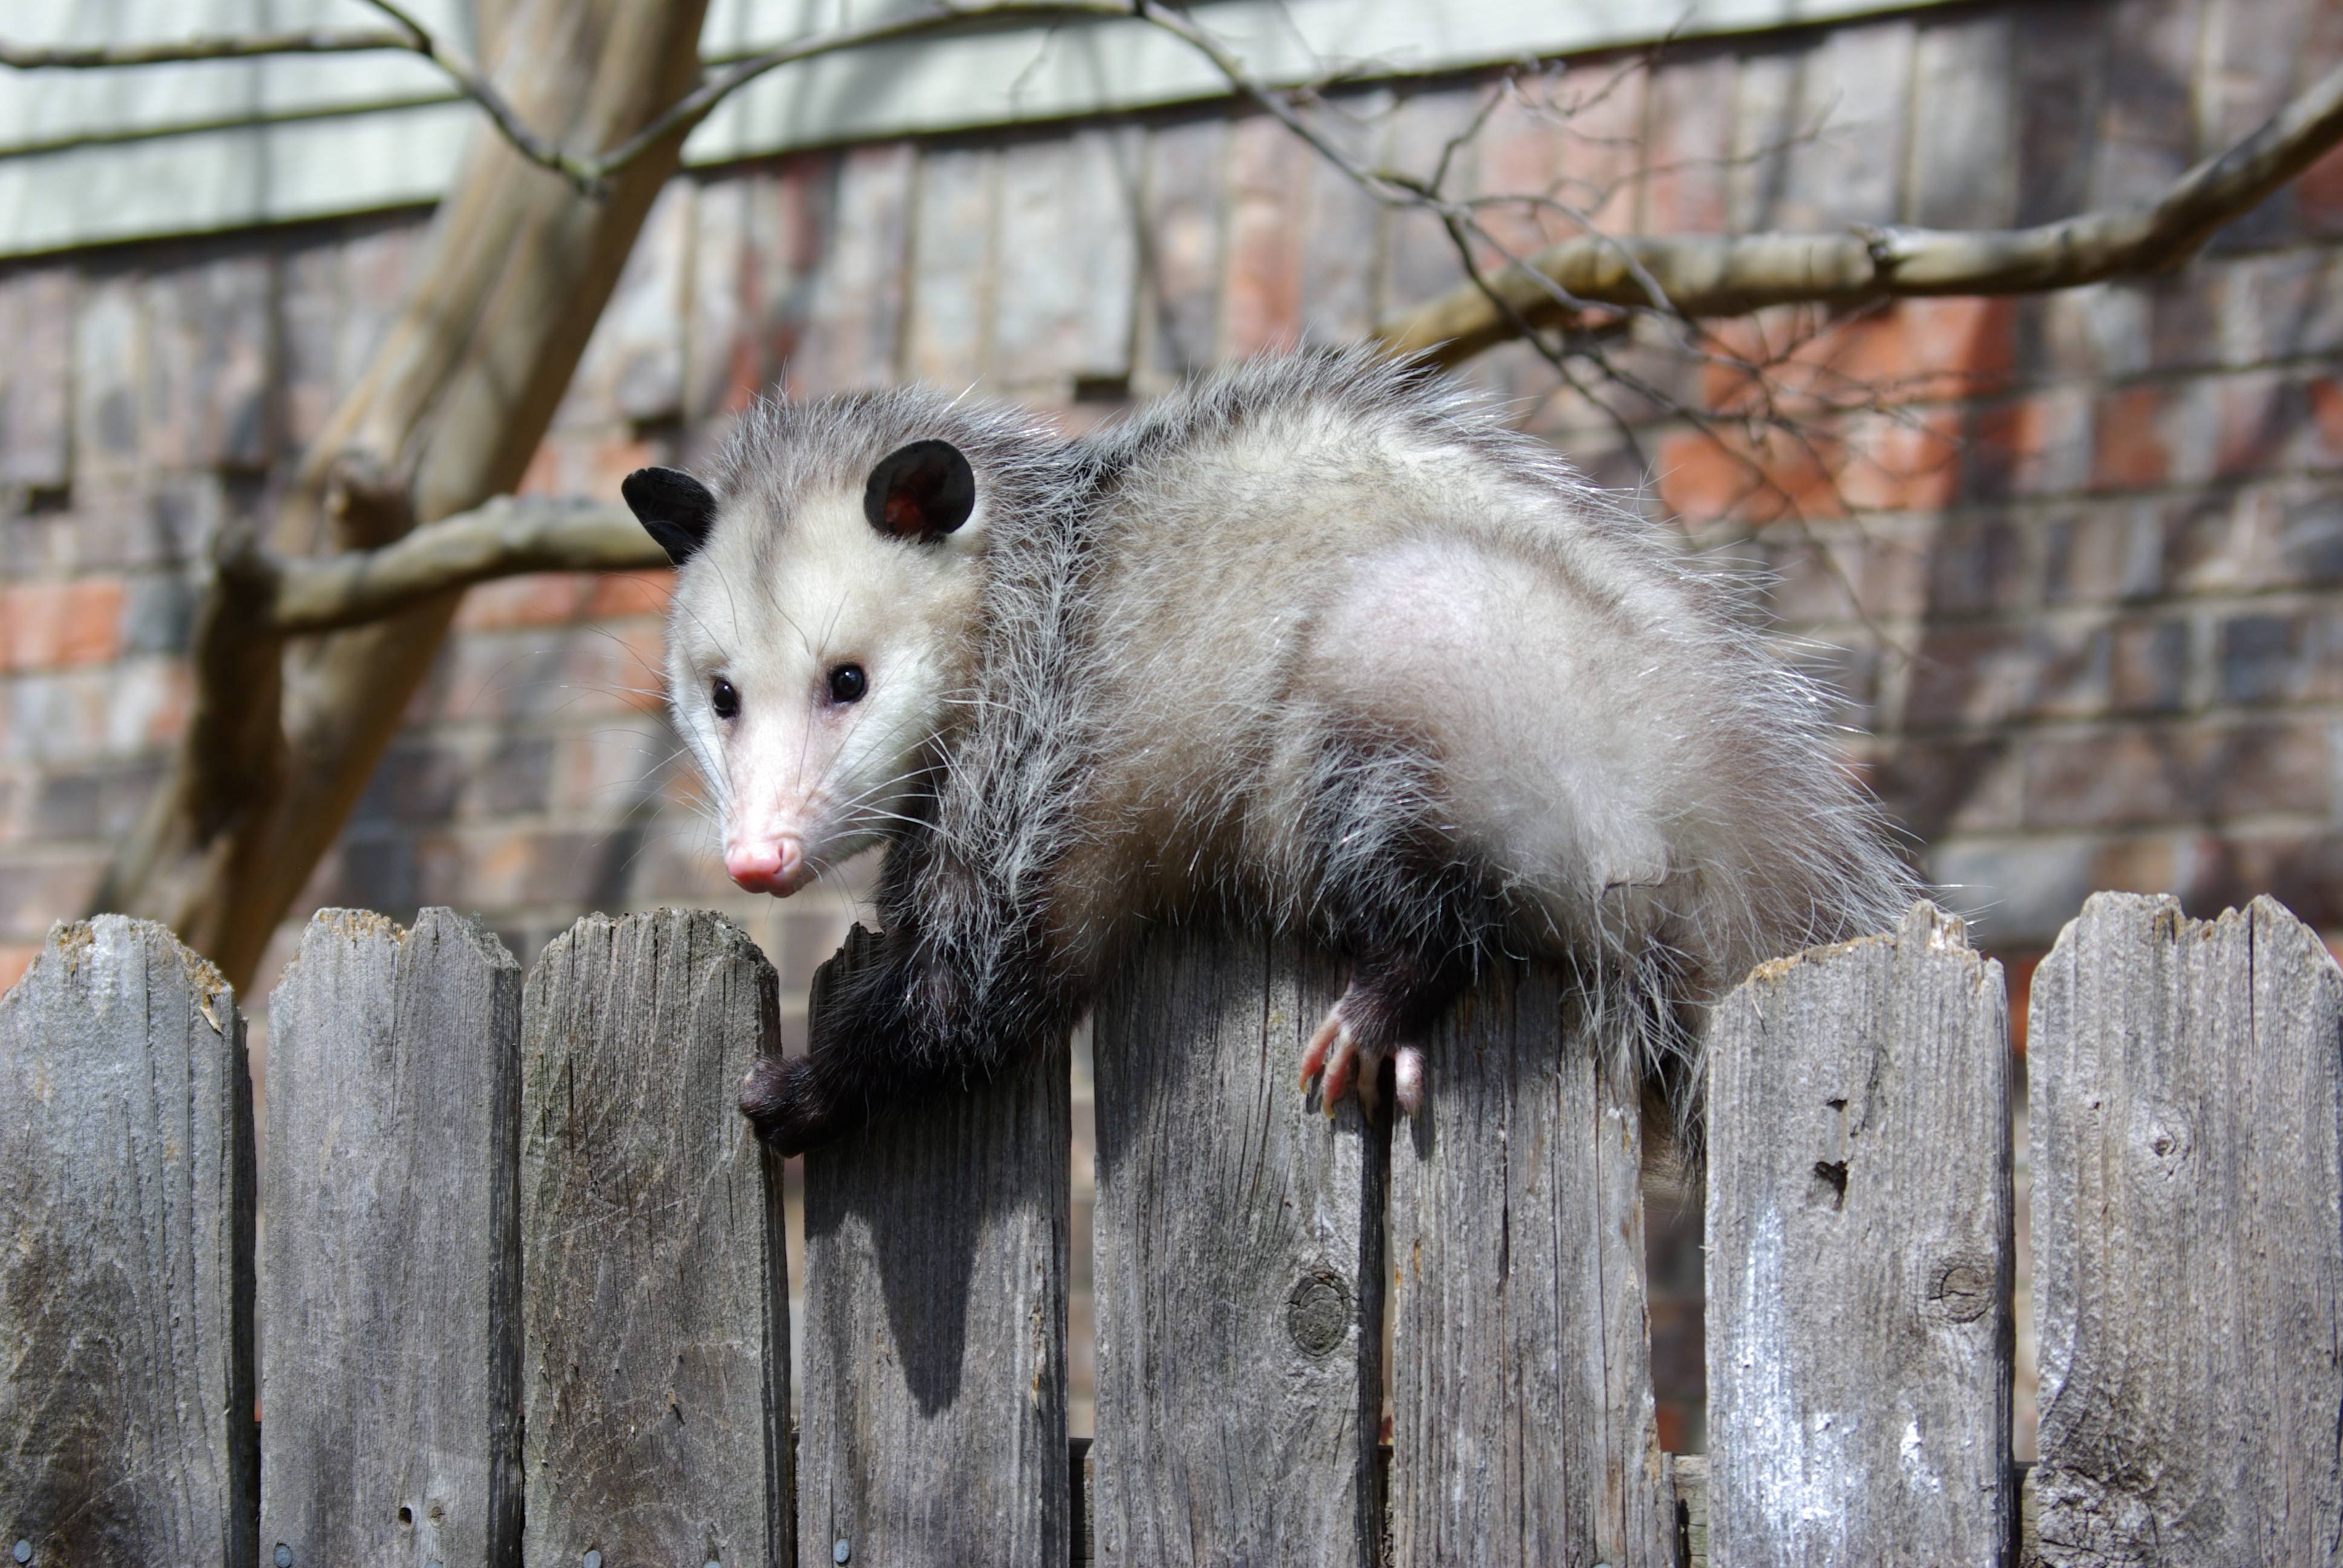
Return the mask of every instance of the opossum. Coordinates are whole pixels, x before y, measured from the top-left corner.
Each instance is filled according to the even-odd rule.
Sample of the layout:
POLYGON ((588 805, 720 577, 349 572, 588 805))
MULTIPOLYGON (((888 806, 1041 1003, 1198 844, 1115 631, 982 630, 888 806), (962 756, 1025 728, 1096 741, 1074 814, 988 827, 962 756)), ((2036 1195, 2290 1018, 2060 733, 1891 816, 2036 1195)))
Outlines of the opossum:
POLYGON ((1177 918, 1222 918, 1313 936, 1349 959, 1349 983, 1297 1064, 1303 1091, 1417 1111, 1426 1091, 1425 1032, 1487 959, 1503 953, 1559 960, 1578 980, 1610 1045, 1652 1082, 1694 1092, 1703 1008, 1762 960, 1889 925, 1914 889, 1875 806, 1834 758, 1825 694, 1773 654, 1733 580, 1436 372, 1352 351, 1266 357, 1202 379, 1120 423, 1069 438, 1021 413, 918 388, 753 407, 703 481, 671 468, 639 469, 622 487, 633 512, 679 565, 666 650, 673 716, 720 812, 726 869, 742 889, 788 897, 860 850, 881 844, 876 957, 832 987, 802 1057, 761 1060, 740 1098, 759 1135, 785 1153, 823 1143, 904 1102, 990 1079, 1072 1027, 1134 931, 1177 918))

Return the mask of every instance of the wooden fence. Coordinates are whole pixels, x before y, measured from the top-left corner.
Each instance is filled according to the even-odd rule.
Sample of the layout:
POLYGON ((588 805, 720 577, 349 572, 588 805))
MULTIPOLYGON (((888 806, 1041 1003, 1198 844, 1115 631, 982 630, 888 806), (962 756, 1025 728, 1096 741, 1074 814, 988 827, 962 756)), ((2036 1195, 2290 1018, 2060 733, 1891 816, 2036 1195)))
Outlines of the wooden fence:
POLYGON ((0 1008, 0 1547, 15 1563, 445 1568, 816 1563, 1610 1564, 2319 1563, 2343 1560, 2343 982, 2318 939, 2270 901, 2197 924, 2165 900, 2096 897, 2035 976, 2028 1059, 2042 1459, 2022 1479, 2009 1461, 2012 1093, 2001 976, 1926 904, 1892 934, 1766 965, 1725 1004, 1716 1021, 1708 1212, 1709 1460, 1661 1452, 1647 1370, 1638 1121, 1631 1096, 1577 1046, 1566 992, 1541 972, 1490 975, 1434 1042, 1430 1109, 1389 1138, 1303 1103, 1294 1063, 1341 977, 1319 954, 1238 937, 1165 937, 1097 1009, 1096 1441, 1070 1465, 1064 1418, 1069 1110, 1063 1063, 809 1158, 797 1441, 778 1173, 731 1109, 735 1083, 778 1036, 775 974, 738 928, 704 912, 585 919, 528 978, 478 925, 434 909, 407 931, 369 913, 319 914, 272 1001, 265 1168, 256 1168, 243 1022, 228 989, 162 929, 112 917, 63 928, 0 1008))

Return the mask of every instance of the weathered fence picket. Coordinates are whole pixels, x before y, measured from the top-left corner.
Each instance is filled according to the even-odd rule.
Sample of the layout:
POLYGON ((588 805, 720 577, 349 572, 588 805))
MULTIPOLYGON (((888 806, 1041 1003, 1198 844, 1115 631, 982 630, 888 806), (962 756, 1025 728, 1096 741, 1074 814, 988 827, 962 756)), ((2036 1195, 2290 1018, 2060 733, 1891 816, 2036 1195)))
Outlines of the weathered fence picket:
POLYGON ((1093 1285, 1097 1346, 1092 1532, 1100 1563, 1373 1564, 1382 1531, 1373 1483, 1380 1404, 1386 1140, 1363 1126, 1354 1101, 1323 1117, 1295 1083, 1303 1044, 1341 991, 1342 968, 1287 943, 1177 930, 1158 936, 1100 1000, 1092 1020, 1098 1161, 1093 1285))
POLYGON ((546 1568, 583 1563, 760 1565, 791 1561, 787 1285, 778 1169, 736 1111, 738 1086, 757 1054, 779 1048, 777 978, 740 928, 713 913, 663 910, 616 919, 589 915, 547 948, 524 991, 520 1170, 524 1342, 525 1559, 546 1568))
POLYGON ((2343 980, 2315 934, 2268 898, 2207 923, 2185 920, 2174 900, 2096 895, 2035 972, 2028 1056, 2037 1310, 2041 1362, 2040 1462, 2032 1474, 2042 1563, 2305 1564, 2343 1562, 2343 980))
POLYGON ((266 1251, 256 1293, 252 1098, 234 995, 160 928, 112 917, 58 929, 0 1010, 0 1567, 390 1563, 422 1568, 1019 1563, 1380 1564, 1517 1563, 2338 1564, 2343 1553, 2343 976, 2316 937, 2273 902, 2193 923, 2170 900, 2099 896, 2035 973, 2029 1062, 2043 1460, 2022 1482, 2009 1459, 2010 1070, 1999 970, 1926 904, 1888 934, 1767 964, 1718 1008, 1710 1045, 1709 1456, 1673 1460, 1657 1445, 1648 1378, 1637 1096, 1597 1060, 1561 976, 1507 966, 1488 972, 1430 1044, 1428 1109, 1389 1138, 1345 1104, 1331 1121, 1294 1084, 1302 1042, 1342 983, 1340 965, 1298 944, 1199 930, 1161 932, 1097 1009, 1096 1442, 1069 1467, 1064 1415, 1069 1083, 1062 1052, 988 1090, 890 1121, 809 1158, 802 1432, 791 1455, 787 1288, 777 1171, 733 1107, 748 1065, 779 1045, 775 975, 739 928, 704 912, 588 918, 549 947, 526 984, 492 935, 437 909, 407 931, 360 911, 320 914, 273 1000, 266 1251), (1387 1323, 1393 1431, 1387 1490, 1377 1471, 1387 1323))
POLYGON ((148 1568, 156 1563, 249 1568, 255 1563, 258 1451, 254 1419, 254 1137, 244 1022, 230 988, 160 925, 108 916, 55 928, 25 976, 0 1001, 0 1211, 7 1231, 0 1253, 0 1551, 30 1568, 148 1568))
POLYGON ((1718 1568, 1751 1565, 1993 1564, 2004 1560, 2014 1529, 2009 1454, 2012 1236, 2008 1050, 2000 968, 1970 950, 1962 923, 1922 902, 1894 932, 1763 965, 1719 1010, 1711 1043, 1707 1338, 1711 1455, 1706 1476, 1707 1552, 1718 1568))
POLYGON ((268 1218, 260 1270, 262 1432, 261 1542, 297 1568, 363 1563, 517 1568, 521 1545, 519 1249, 517 1174, 520 973, 494 934, 445 909, 427 909, 407 931, 377 914, 332 909, 315 915, 271 1000, 264 1211, 268 1218))
POLYGON ((1390 1511, 1393 1565, 1454 1563, 1671 1568, 1676 1561, 1676 1514, 1667 1457, 1659 1447, 1648 1362, 1638 1093, 1597 1059, 1557 974, 1505 964, 1486 970, 1431 1043, 1426 1110, 1393 1137, 1393 1432, 1390 1511))
MULTIPOLYGON (((967 1097, 930 1106, 807 1156, 805 1174, 806 1271, 797 1539, 800 1563, 916 1564, 1064 1564, 1070 1553, 1064 1350, 1070 1119, 1068 1065, 1063 1051, 967 1097)), ((869 960, 873 939, 859 928, 814 984, 810 1008, 820 1010, 834 967, 869 960)))

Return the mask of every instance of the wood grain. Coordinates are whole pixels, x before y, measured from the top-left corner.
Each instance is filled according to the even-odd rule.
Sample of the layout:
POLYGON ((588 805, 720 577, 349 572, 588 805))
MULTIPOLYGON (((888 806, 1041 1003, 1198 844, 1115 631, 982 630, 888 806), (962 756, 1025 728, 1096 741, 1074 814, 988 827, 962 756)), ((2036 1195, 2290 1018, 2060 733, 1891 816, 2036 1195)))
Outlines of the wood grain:
POLYGON ((0 1219, 8 1241, 0 1251, 0 1552, 27 1543, 32 1568, 149 1568, 156 1563, 248 1568, 256 1561, 257 1463, 253 1357, 254 1140, 244 1020, 220 975, 156 924, 106 916, 53 929, 42 952, 0 1007, 0 1219))
POLYGON ((737 1111, 738 1085, 757 1054, 778 1047, 777 977, 746 934, 720 915, 665 910, 618 918, 588 915, 548 946, 528 982, 523 1003, 521 1194, 527 1494, 524 1553, 531 1563, 576 1564, 596 1551, 605 1563, 755 1565, 791 1562, 787 1286, 778 1171, 737 1111))
POLYGON ((1092 1537, 1101 1564, 1363 1564, 1375 1562, 1382 1533, 1373 1466, 1382 1393, 1383 1216, 1387 1181, 1386 1141, 1347 1101, 1331 1121, 1296 1084, 1302 1045, 1341 990, 1340 968, 1290 944, 1189 930, 1160 934, 1101 996, 1093 1020, 1098 1154, 1094 1280, 1097 1344, 1092 1537))
MULTIPOLYGON (((1001 1083, 912 1111, 805 1157, 806 1266, 799 1483, 799 1561, 829 1564, 842 1542, 855 1564, 1066 1564, 1071 1550, 1064 1352, 1070 1104, 1069 1062, 1062 1044, 1001 1083)), ((840 965, 870 961, 875 939, 857 927, 843 951, 817 975, 809 1005, 819 1010, 840 965)))
POLYGON ((260 1312, 263 1402, 262 1542, 287 1548, 295 1563, 507 1568, 519 1562, 521 1519, 518 1186, 520 970, 498 939, 478 921, 430 908, 406 931, 377 914, 332 909, 315 915, 271 1000, 260 1312))
POLYGON ((1999 967, 1970 950, 1962 923, 1920 902, 1894 932, 1765 964, 1718 1008, 1711 1043, 1707 1329, 1710 1427, 1706 1512, 1708 1557, 1716 1564, 1989 1564, 2006 1561, 2016 1508, 2008 1455, 2013 1211, 2006 1006, 1999 967))
POLYGON ((2185 920, 2173 899, 2099 894, 2066 930, 2034 975, 2029 1043, 2036 1297, 2041 1362, 2040 1462, 2033 1474, 2042 1563, 2310 1564, 2343 1561, 2343 978, 2316 935, 2268 898, 2207 923, 2185 920))
POLYGON ((1493 965, 1441 1025, 1427 1051, 1426 1108, 1393 1136, 1393 1429, 1390 1509, 1393 1563, 1611 1564, 1630 1568, 1676 1563, 1675 1503, 1667 1460, 1657 1441, 1644 1279, 1639 1096, 1600 1062, 1552 971, 1493 965))

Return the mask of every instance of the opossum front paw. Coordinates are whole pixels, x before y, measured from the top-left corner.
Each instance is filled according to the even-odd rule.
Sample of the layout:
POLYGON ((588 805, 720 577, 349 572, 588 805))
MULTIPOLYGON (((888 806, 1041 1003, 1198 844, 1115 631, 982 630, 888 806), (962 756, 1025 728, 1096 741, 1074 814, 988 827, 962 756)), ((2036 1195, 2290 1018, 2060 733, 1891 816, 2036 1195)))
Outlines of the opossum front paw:
POLYGON ((1423 1059, 1418 1046, 1396 1043, 1356 982, 1335 1005, 1310 1040, 1302 1059, 1301 1082, 1305 1092, 1315 1080, 1330 1116, 1340 1101, 1355 1090, 1363 1113, 1371 1120, 1378 1113, 1383 1091, 1383 1070, 1387 1059, 1393 1067, 1393 1098, 1401 1112, 1413 1115, 1420 1109, 1423 1091, 1423 1059))
POLYGON ((846 1130, 807 1058, 760 1057, 743 1080, 739 1105, 762 1141, 787 1157, 830 1141, 846 1130))

